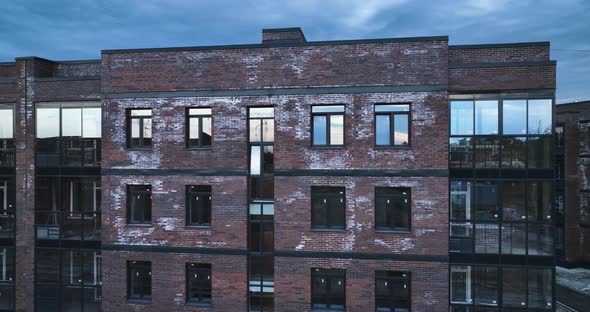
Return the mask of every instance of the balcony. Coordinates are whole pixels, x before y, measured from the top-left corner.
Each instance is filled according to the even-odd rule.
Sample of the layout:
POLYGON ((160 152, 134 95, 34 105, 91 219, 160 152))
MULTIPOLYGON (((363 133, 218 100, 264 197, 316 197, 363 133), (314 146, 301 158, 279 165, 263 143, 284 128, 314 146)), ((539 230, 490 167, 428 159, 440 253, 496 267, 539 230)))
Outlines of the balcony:
POLYGON ((100 213, 93 211, 75 212, 53 211, 39 211, 35 212, 36 236, 38 240, 76 240, 99 241, 101 232, 101 220, 100 213))
POLYGON ((36 163, 38 167, 99 167, 101 158, 101 138, 95 138, 67 137, 57 138, 54 137, 50 138, 36 139, 36 163))
POLYGON ((14 167, 15 165, 15 141, 12 139, 0 139, 0 167, 14 167))
POLYGON ((14 238, 15 234, 15 212, 1 211, 0 214, 0 239, 10 239, 14 238))

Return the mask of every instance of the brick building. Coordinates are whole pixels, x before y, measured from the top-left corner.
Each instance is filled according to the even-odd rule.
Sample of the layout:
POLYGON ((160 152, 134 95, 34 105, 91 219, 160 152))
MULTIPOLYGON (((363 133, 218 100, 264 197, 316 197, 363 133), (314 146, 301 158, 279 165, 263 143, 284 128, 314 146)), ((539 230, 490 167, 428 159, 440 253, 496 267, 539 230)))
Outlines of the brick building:
POLYGON ((16 58, 16 62, 0 64, 0 162, 3 185, 2 266, 0 285, 0 309, 22 311, 449 311, 554 311, 553 193, 552 120, 556 62, 549 60, 549 43, 536 43, 448 46, 448 37, 429 37, 308 42, 299 28, 262 30, 262 44, 102 51, 100 61, 52 61, 36 57, 16 58))

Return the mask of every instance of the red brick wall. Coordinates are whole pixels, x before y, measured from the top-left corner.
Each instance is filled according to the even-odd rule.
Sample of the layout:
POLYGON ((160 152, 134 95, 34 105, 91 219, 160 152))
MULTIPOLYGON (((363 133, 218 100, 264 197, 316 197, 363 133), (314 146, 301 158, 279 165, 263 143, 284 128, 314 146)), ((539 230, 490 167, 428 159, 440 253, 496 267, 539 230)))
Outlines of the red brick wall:
POLYGON ((247 278, 246 271, 247 267, 246 256, 188 254, 141 252, 103 251, 103 289, 102 311, 106 312, 141 311, 149 312, 172 311, 247 311, 247 278), (190 262, 211 264, 212 274, 212 305, 207 307, 199 307, 186 304, 185 264, 190 262), (127 260, 151 261, 152 269, 152 302, 145 304, 137 304, 127 303, 127 260))
POLYGON ((516 90, 539 89, 555 89, 556 85, 555 76, 556 65, 515 66, 511 67, 449 69, 449 91, 467 91, 471 92, 500 91, 516 90))
POLYGON ((550 54, 550 47, 548 43, 546 44, 536 44, 508 47, 500 47, 502 46, 492 47, 476 48, 449 46, 449 63, 453 64, 476 63, 510 62, 535 61, 548 61, 550 54))

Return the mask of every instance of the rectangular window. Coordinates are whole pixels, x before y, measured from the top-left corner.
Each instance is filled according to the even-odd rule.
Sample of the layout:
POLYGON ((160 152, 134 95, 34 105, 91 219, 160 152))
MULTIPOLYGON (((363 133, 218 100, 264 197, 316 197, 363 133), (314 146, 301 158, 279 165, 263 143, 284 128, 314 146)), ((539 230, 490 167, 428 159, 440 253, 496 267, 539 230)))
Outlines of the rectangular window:
POLYGON ((450 129, 451 135, 473 135, 473 120, 474 116, 473 105, 473 101, 451 101, 451 124, 450 129))
POLYGON ((528 134, 550 134, 552 131, 552 100, 548 99, 542 99, 538 100, 528 100, 528 134))
POLYGON ((468 137, 461 137, 459 138, 450 138, 449 145, 449 166, 452 168, 473 168, 473 149, 472 138, 468 137))
POLYGON ((187 202, 187 225, 210 226, 211 222, 212 196, 211 186, 186 186, 187 202))
POLYGON ((312 229, 334 229, 343 230, 345 227, 345 187, 311 187, 312 199, 312 229))
POLYGON ((453 265, 451 268, 451 303, 464 304, 473 304, 487 306, 498 306, 498 268, 490 266, 461 266, 453 265))
POLYGON ((550 269, 536 269, 528 268, 528 308, 537 308, 550 309, 552 305, 552 273, 550 269))
POLYGON ((0 140, 5 139, 13 139, 14 133, 14 110, 12 106, 4 105, 0 104, 0 140))
POLYGON ((499 139, 495 138, 483 137, 475 138, 475 168, 499 168, 500 152, 500 143, 499 139))
POLYGON ((527 135, 527 125, 526 127, 527 119, 527 100, 503 100, 503 133, 511 135, 527 135))
POLYGON ((526 160, 527 162, 526 153, 526 137, 504 137, 502 140, 502 153, 501 151, 502 165, 501 163, 502 168, 526 168, 526 160))
POLYGON ((151 109, 130 109, 127 116, 128 120, 128 146, 132 148, 136 148, 149 147, 152 145, 152 113, 151 109))
POLYGON ((503 268, 503 277, 502 281, 503 291, 503 306, 508 307, 526 307, 526 298, 527 294, 526 281, 527 283, 526 269, 522 268, 503 268))
POLYGON ((382 105, 375 105, 375 142, 377 146, 409 146, 410 110, 410 105, 401 105, 386 104, 382 105))
POLYGON ((212 299, 211 292, 212 289, 211 284, 211 265, 209 264, 187 263, 186 269, 187 301, 188 303, 205 304, 210 304, 212 299))
POLYGON ((344 112, 345 110, 344 105, 329 105, 325 106, 312 106, 312 145, 317 146, 344 146, 344 112))
POLYGON ((207 147, 211 146, 212 140, 212 112, 211 108, 187 108, 187 137, 186 141, 187 147, 192 148, 207 147))
POLYGON ((474 198, 475 200, 473 204, 473 218, 477 220, 497 220, 498 218, 499 205, 498 204, 498 185, 494 182, 485 182, 475 182, 474 187, 474 198))
POLYGON ((345 270, 341 269, 325 269, 313 268, 311 271, 311 293, 312 311, 345 311, 345 270))
POLYGON ((522 182, 504 182, 502 191, 503 205, 503 219, 517 221, 526 219, 526 183, 522 182))
POLYGON ((375 225, 377 230, 394 230, 409 231, 410 229, 411 215, 411 192, 410 188, 380 188, 375 188, 375 225))
POLYGON ((152 274, 151 269, 151 262, 147 261, 127 261, 127 270, 128 274, 127 279, 127 296, 128 300, 133 301, 151 301, 151 294, 152 290, 151 281, 152 274))
POLYGON ((551 160, 554 152, 554 145, 552 136, 542 136, 540 137, 529 137, 527 142, 528 148, 528 167, 532 169, 543 169, 552 168, 553 164, 551 160))
POLYGON ((151 210, 152 206, 151 185, 127 185, 127 224, 151 224, 151 210))
POLYGON ((379 271, 375 271, 375 288, 376 312, 407 312, 411 311, 411 303, 410 272, 379 271))
POLYGON ((498 101, 492 100, 488 100, 484 101, 475 101, 475 135, 485 135, 498 134, 498 101))

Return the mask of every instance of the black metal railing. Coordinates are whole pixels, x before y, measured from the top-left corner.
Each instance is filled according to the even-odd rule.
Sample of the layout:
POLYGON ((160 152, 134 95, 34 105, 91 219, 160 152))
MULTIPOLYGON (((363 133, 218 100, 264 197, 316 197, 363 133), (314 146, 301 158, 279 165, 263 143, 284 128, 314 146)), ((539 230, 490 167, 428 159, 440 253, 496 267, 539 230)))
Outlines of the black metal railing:
POLYGON ((15 141, 12 139, 0 139, 0 167, 14 167, 15 165, 15 141))
POLYGON ((38 211, 35 213, 36 235, 37 239, 44 240, 100 240, 101 228, 101 218, 99 212, 89 211, 76 212, 60 211, 38 211))
POLYGON ((36 140, 36 164, 40 167, 57 167, 61 166, 72 167, 96 167, 100 166, 101 154, 101 138, 95 138, 65 137, 63 138, 45 138, 36 140))

